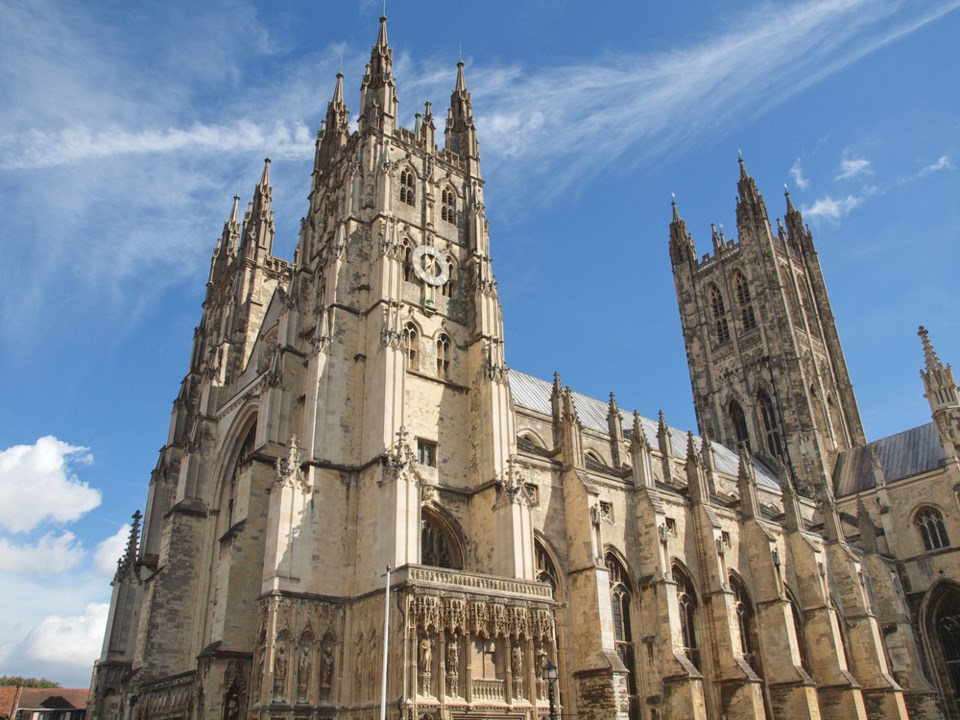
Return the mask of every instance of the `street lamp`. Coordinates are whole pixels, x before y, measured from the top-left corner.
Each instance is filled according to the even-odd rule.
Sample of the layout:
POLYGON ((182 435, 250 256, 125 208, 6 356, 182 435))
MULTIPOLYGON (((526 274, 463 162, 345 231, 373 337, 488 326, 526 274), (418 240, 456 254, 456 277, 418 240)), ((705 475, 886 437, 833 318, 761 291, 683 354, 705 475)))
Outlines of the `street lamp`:
POLYGON ((550 720, 557 720, 555 708, 555 703, 554 684, 558 677, 558 669, 556 665, 549 660, 542 668, 541 675, 542 679, 548 682, 548 695, 550 720))

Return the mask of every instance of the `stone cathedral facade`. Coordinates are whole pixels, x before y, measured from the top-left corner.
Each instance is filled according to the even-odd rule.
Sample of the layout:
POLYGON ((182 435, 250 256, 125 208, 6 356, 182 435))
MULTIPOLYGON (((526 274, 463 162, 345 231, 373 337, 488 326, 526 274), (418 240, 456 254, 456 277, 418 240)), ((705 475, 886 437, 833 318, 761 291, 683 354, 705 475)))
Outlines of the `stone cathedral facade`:
POLYGON ((309 205, 292 264, 275 256, 269 160, 243 217, 237 197, 213 254, 201 319, 142 516, 137 512, 127 551, 118 566, 103 652, 92 681, 91 714, 95 720, 372 720, 381 716, 405 720, 542 720, 550 716, 544 665, 556 663, 558 717, 585 720, 960 718, 960 557, 950 545, 960 541, 960 390, 921 328, 924 388, 934 422, 870 444, 866 442, 811 234, 788 198, 784 221, 771 225, 763 198, 741 161, 736 241, 714 232, 712 253, 700 258, 675 204, 669 243, 700 431, 699 437, 601 401, 507 368, 470 93, 459 63, 440 146, 430 102, 411 129, 402 128, 384 18, 361 87, 357 128, 352 132, 340 74, 318 136, 309 205))

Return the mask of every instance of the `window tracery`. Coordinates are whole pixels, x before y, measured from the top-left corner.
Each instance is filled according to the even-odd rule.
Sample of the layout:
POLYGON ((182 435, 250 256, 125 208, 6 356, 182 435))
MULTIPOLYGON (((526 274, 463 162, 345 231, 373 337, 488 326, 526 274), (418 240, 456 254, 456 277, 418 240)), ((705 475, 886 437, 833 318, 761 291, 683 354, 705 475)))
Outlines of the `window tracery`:
POLYGON ((631 709, 637 705, 637 687, 631 617, 632 586, 629 573, 617 557, 608 551, 605 555, 605 563, 609 573, 610 590, 614 630, 614 637, 616 650, 628 672, 627 680, 631 709))
POLYGON ((942 515, 936 508, 928 506, 921 509, 916 515, 914 521, 920 533, 926 552, 950 546, 942 515))
POLYGON ((742 272, 737 271, 734 276, 734 282, 735 292, 741 315, 741 320, 745 331, 754 330, 757 326, 750 290, 745 277, 742 272))
POLYGON ((452 189, 444 189, 441 194, 441 219, 446 222, 451 223, 456 223, 456 198, 452 189))
POLYGON ((717 339, 720 344, 724 344, 730 340, 729 328, 725 314, 725 305, 721 293, 715 284, 709 285, 709 300, 717 339))
POLYGON ((404 326, 403 333, 403 340, 407 365, 405 366, 409 370, 419 370, 419 333, 417 327, 411 321, 404 326))
POLYGON ((436 353, 437 377, 446 379, 448 376, 450 361, 450 339, 445 333, 441 333, 437 340, 436 347, 436 353))
POLYGON ((677 564, 672 567, 672 576, 677 586, 677 596, 680 613, 682 650, 691 663, 699 670, 701 669, 697 632, 697 602, 692 583, 687 575, 677 564))
POLYGON ((731 575, 730 579, 734 600, 739 638, 741 643, 741 650, 744 658, 754 671, 760 674, 760 664, 757 650, 755 621, 753 607, 746 590, 741 581, 736 576, 731 575))
POLYGON ((400 175, 400 201, 409 205, 414 206, 416 202, 416 198, 414 174, 411 170, 403 169, 400 175))
POLYGON ((745 444, 748 450, 750 449, 750 443, 745 414, 739 403, 735 400, 731 400, 728 407, 729 418, 734 432, 734 435, 737 445, 745 444))
POLYGON ((782 452, 780 438, 780 433, 773 404, 765 391, 759 390, 757 398, 757 404, 765 439, 767 451, 774 457, 782 457, 782 452))
POLYGON ((421 564, 450 569, 463 570, 462 556, 459 549, 459 545, 452 532, 436 513, 424 506, 421 510, 421 564))

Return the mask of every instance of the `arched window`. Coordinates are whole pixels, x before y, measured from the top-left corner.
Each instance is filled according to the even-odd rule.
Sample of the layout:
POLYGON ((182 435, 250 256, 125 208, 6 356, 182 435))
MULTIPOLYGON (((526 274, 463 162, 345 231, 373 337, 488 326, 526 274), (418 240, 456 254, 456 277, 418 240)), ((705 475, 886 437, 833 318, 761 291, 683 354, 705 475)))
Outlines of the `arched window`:
POLYGON ((768 395, 763 390, 759 390, 757 398, 757 405, 765 440, 766 448, 770 455, 777 457, 782 457, 782 453, 779 430, 773 405, 768 395))
POLYGON ((797 600, 793 593, 787 588, 786 592, 787 598, 791 608, 791 612, 795 633, 797 639, 801 665, 808 673, 811 672, 811 668, 805 635, 805 624, 802 613, 797 600))
POLYGON ((953 583, 940 582, 930 593, 931 600, 926 615, 925 631, 932 651, 936 672, 940 675, 942 688, 948 705, 952 705, 955 712, 960 701, 960 592, 953 583))
POLYGON ((421 507, 421 564, 450 569, 463 570, 462 554, 454 533, 446 522, 434 511, 426 507, 421 507))
POLYGON ((725 315, 725 309, 724 302, 719 290, 716 285, 711 284, 709 288, 709 300, 718 342, 721 344, 728 342, 730 339, 729 327, 725 315))
POLYGON ((739 403, 735 400, 731 400, 728 409, 729 416, 734 435, 737 445, 746 444, 748 451, 750 447, 749 435, 747 427, 745 415, 739 403))
POLYGON ((950 546, 942 515, 938 509, 929 506, 923 508, 916 513, 914 521, 920 533, 926 552, 950 546))
POLYGON ((539 539, 535 539, 536 581, 549 584, 553 590, 553 595, 556 599, 559 585, 558 575, 554 564, 548 552, 539 539))
POLYGON ((456 200, 454 192, 450 189, 444 189, 441 194, 441 219, 446 222, 451 223, 456 223, 456 200))
POLYGON ((621 562, 614 554, 607 552, 605 556, 605 562, 609 575, 615 645, 617 652, 628 672, 628 691, 630 698, 631 717, 635 713, 634 708, 639 709, 632 633, 631 614, 632 585, 629 574, 621 562))
POLYGON ((411 170, 403 169, 400 175, 400 201, 412 206, 414 206, 416 202, 415 183, 414 174, 411 170))
POLYGON ((672 575, 677 587, 677 594, 680 616, 682 650, 691 663, 699 670, 701 669, 697 633, 697 603, 692 583, 687 575, 677 564, 672 567, 672 575))
POLYGON ((405 239, 402 243, 402 273, 404 281, 411 281, 413 269, 412 266, 412 247, 410 241, 405 239))
POLYGON ((412 323, 408 323, 404 326, 403 333, 403 339, 408 370, 419 370, 419 334, 416 326, 412 323))
POLYGON ((743 657, 758 675, 761 675, 753 607, 748 594, 741 580, 732 574, 730 578, 731 587, 733 591, 738 631, 743 657))
POLYGON ((750 291, 745 277, 740 271, 736 271, 734 278, 735 293, 740 311, 741 319, 744 329, 748 331, 754 329, 757 325, 751 299, 750 291))
POLYGON ((441 333, 437 340, 436 351, 437 373, 437 377, 442 378, 447 378, 450 364, 450 339, 445 333, 441 333))
POLYGON ((448 280, 441 288, 441 294, 445 297, 449 297, 454 296, 456 280, 455 264, 452 256, 446 256, 443 261, 446 265, 448 276, 448 280))

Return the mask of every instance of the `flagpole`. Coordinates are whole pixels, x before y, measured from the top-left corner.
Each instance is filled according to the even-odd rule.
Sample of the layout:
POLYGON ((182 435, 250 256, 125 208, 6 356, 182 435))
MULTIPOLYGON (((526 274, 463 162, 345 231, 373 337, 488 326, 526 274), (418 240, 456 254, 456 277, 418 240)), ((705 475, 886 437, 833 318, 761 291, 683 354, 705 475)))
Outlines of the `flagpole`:
POLYGON ((391 569, 388 564, 386 571, 384 630, 383 659, 381 689, 381 707, 380 720, 386 720, 387 675, 388 669, 389 628, 390 608, 390 581, 391 569))

